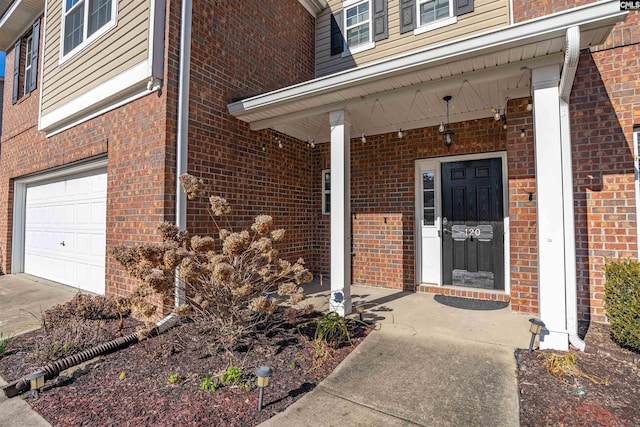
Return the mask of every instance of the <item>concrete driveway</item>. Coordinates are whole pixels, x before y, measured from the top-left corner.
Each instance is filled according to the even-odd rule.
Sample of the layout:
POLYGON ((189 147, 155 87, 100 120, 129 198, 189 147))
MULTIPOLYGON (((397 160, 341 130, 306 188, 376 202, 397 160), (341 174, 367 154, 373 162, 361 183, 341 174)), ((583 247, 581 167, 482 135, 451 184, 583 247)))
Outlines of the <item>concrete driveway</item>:
POLYGON ((18 335, 41 327, 41 314, 49 308, 68 301, 80 291, 77 289, 25 274, 0 275, 0 330, 4 336, 11 335, 18 335))

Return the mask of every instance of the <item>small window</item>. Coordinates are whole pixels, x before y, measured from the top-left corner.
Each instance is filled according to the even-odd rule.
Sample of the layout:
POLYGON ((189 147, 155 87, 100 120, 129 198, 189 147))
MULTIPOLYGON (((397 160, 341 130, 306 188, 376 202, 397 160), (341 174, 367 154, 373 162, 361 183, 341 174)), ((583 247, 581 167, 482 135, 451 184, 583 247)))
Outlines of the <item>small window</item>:
POLYGON ((33 63, 32 59, 33 47, 33 35, 31 34, 26 37, 25 67, 24 76, 24 85, 23 92, 25 95, 30 92, 30 84, 32 76, 32 68, 33 63))
POLYGON ((14 59, 13 74, 12 99, 13 104, 36 89, 37 85, 38 56, 39 50, 40 19, 37 19, 28 33, 15 42, 13 54, 14 59))
POLYGON ((63 56, 67 55, 80 49, 103 34, 109 29, 115 25, 116 9, 116 2, 113 0, 65 0, 64 6, 63 23, 63 56))
MULTIPOLYGON (((640 126, 636 126, 634 129, 633 139, 634 157, 634 175, 636 198, 636 218, 640 218, 640 126)), ((640 221, 637 221, 637 236, 640 236, 640 221)), ((638 238, 638 252, 640 256, 640 238, 638 238)))
POLYGON ((453 16, 453 3, 448 0, 419 0, 418 3, 419 26, 423 26, 435 23, 437 21, 448 18, 453 16))
POLYGON ((371 25, 369 1, 368 0, 347 8, 346 7, 345 19, 346 37, 347 43, 350 49, 371 42, 371 25))
POLYGON ((423 172, 422 176, 423 184, 423 216, 422 220, 423 226, 435 226, 435 174, 434 172, 423 172))
POLYGON ((322 181, 322 214, 330 214, 330 201, 331 203, 330 194, 330 189, 331 185, 330 178, 330 171, 329 169, 323 170, 322 175, 323 176, 322 181))

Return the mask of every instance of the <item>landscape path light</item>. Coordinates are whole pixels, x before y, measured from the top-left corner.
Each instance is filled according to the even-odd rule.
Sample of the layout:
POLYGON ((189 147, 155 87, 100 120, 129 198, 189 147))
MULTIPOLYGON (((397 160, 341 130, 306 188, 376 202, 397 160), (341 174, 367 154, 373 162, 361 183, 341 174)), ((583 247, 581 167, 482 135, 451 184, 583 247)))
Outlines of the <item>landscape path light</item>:
POLYGON ((365 303, 365 301, 357 301, 353 303, 353 307, 356 312, 357 312, 359 316, 359 319, 362 323, 363 319, 363 314, 365 303))
POLYGON ((257 385, 259 389, 259 394, 258 411, 261 411, 263 406, 263 396, 264 388, 268 386, 270 378, 272 374, 272 370, 267 366, 261 366, 256 369, 254 373, 257 378, 257 385))
POLYGON ((531 325, 530 326, 531 338, 529 346, 528 353, 532 353, 533 347, 535 340, 536 335, 539 335, 541 331, 544 326, 544 324, 540 319, 534 318, 530 318, 529 321, 531 325))

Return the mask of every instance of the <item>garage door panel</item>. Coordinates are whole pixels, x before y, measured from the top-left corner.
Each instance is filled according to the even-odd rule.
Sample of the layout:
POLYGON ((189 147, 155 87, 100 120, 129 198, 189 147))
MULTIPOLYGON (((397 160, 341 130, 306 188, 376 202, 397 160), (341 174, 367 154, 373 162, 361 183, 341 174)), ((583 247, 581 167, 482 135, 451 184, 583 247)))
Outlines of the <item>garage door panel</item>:
POLYGON ((106 171, 102 170, 64 178, 58 181, 32 184, 26 190, 25 229, 25 272, 96 293, 104 293, 104 266, 106 255, 106 171))

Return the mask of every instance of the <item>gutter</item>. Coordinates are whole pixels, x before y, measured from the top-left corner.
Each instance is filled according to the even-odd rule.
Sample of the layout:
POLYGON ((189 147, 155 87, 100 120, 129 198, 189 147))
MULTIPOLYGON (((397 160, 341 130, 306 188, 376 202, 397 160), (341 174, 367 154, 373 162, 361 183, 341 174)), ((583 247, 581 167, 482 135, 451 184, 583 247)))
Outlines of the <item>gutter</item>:
POLYGON ((578 26, 574 26, 567 29, 566 34, 565 57, 559 87, 561 157, 562 155, 562 180, 564 223, 565 284, 566 324, 570 344, 582 351, 585 351, 585 343, 578 335, 576 263, 573 182, 571 147, 571 137, 569 107, 570 94, 574 81, 580 54, 580 30, 578 26))
MULTIPOLYGON (((180 42, 180 52, 178 98, 176 152, 176 211, 175 218, 176 226, 182 231, 186 229, 187 203, 186 195, 181 186, 179 178, 182 174, 187 173, 188 143, 189 111, 190 71, 192 17, 192 0, 184 0, 182 4, 180 42)), ((179 278, 176 269, 175 282, 175 307, 182 305, 185 301, 185 294, 184 285, 179 278)))

